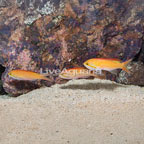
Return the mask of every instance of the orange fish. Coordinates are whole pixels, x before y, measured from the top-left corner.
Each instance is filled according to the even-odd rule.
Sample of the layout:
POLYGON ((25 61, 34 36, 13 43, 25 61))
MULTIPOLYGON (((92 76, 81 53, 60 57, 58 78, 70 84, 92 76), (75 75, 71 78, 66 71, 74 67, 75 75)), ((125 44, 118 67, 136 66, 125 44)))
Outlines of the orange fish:
POLYGON ((13 78, 19 80, 36 80, 40 79, 50 81, 52 81, 44 75, 34 72, 30 71, 22 70, 13 70, 9 72, 8 75, 13 78))
POLYGON ((126 67, 127 65, 131 60, 131 59, 127 61, 123 62, 122 63, 119 59, 115 59, 101 58, 94 58, 90 59, 86 61, 83 63, 85 67, 91 70, 95 70, 98 71, 96 70, 100 71, 100 75, 101 74, 101 70, 105 70, 110 72, 112 73, 115 71, 113 70, 120 69, 121 69, 127 72, 127 73, 131 73, 130 72, 126 67))
POLYGON ((73 79, 86 78, 91 76, 95 77, 99 77, 94 73, 96 71, 92 71, 85 68, 79 67, 76 68, 64 69, 59 75, 60 78, 67 79, 73 79))

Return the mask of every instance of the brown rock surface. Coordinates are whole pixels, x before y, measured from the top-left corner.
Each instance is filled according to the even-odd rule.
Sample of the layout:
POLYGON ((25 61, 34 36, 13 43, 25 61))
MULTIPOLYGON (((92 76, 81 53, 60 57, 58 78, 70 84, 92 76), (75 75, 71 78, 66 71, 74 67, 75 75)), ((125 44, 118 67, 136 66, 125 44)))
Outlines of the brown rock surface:
MULTIPOLYGON (((31 90, 44 85, 49 86, 60 81, 56 74, 53 81, 47 82, 44 81, 26 82, 17 81, 9 78, 7 74, 10 70, 17 68, 39 72, 41 68, 44 72, 48 69, 53 71, 76 66, 74 65, 82 66, 84 61, 90 58, 97 57, 117 58, 123 61, 137 56, 141 56, 136 61, 143 61, 143 54, 138 54, 143 52, 142 42, 144 22, 144 4, 143 0, 107 0, 109 1, 101 0, 88 0, 80 1, 82 0, 62 1, 58 0, 43 2, 36 1, 33 3, 22 1, 18 1, 17 3, 13 0, 11 3, 1 7, 0 20, 0 63, 7 68, 6 69, 2 77, 4 87, 7 92, 13 95, 19 95, 27 92, 31 90)), ((141 75, 141 70, 135 72, 135 67, 133 64, 130 76, 132 78, 128 80, 128 84, 144 85, 144 81, 139 83, 139 76, 141 75), (135 81, 138 81, 136 84, 135 81)), ((124 83, 119 80, 120 78, 110 74, 106 74, 106 78, 124 83)), ((142 67, 141 64, 139 70, 144 66, 142 62, 142 67)))

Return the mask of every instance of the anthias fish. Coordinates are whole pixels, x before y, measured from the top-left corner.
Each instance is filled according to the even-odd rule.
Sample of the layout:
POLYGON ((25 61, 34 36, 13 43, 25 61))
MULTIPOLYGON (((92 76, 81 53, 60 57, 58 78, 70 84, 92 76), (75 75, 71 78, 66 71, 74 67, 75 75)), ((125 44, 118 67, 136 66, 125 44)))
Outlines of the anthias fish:
POLYGON ((8 75, 13 78, 19 80, 38 80, 38 79, 50 81, 50 79, 43 75, 35 72, 23 70, 13 70, 9 72, 8 75))
POLYGON ((130 73, 128 69, 126 68, 127 64, 131 61, 131 59, 127 61, 123 62, 122 63, 119 59, 115 59, 101 58, 93 58, 91 59, 90 59, 84 62, 84 66, 89 69, 92 70, 97 70, 95 71, 99 70, 99 71, 103 70, 107 71, 112 72, 117 69, 121 69, 127 72, 128 73, 130 73))
POLYGON ((59 75, 60 78, 67 79, 73 79, 86 78, 91 76, 95 77, 99 77, 94 73, 95 72, 88 69, 82 67, 78 67, 76 68, 64 69, 59 75))

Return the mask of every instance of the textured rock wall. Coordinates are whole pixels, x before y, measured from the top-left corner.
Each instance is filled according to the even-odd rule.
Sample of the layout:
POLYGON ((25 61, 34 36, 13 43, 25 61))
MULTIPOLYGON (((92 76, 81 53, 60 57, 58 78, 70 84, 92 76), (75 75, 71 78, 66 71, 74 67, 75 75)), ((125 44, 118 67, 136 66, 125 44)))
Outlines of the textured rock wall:
POLYGON ((130 75, 120 71, 117 76, 107 73, 105 78, 126 84, 144 85, 143 71, 144 51, 143 42, 144 20, 144 4, 143 0, 73 0, 69 1, 59 0, 36 0, 30 1, 20 0, 14 1, 1 1, 0 16, 0 63, 7 68, 6 69, 2 77, 4 87, 7 92, 14 95, 25 93, 35 88, 40 87, 43 85, 49 86, 55 83, 59 83, 64 82, 55 75, 51 77, 54 79, 50 82, 41 81, 29 82, 23 82, 14 80, 8 77, 7 73, 12 69, 18 68, 39 72, 42 68, 44 72, 48 69, 53 70, 61 70, 64 68, 68 68, 76 66, 82 66, 84 61, 90 58, 96 57, 117 58, 123 61, 127 60, 131 58, 135 60, 129 66, 131 73, 130 75))

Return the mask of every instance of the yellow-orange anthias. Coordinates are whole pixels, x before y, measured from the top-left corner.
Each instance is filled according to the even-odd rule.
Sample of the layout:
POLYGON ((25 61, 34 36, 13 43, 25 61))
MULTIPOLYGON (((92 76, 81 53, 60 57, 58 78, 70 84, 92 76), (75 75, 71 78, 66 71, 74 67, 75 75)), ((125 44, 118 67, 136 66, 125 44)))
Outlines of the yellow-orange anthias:
POLYGON ((73 79, 86 78, 91 76, 99 78, 94 72, 95 71, 89 71, 91 70, 82 67, 78 67, 76 68, 64 69, 59 75, 60 78, 67 79, 73 79))
POLYGON ((126 67, 126 66, 131 60, 131 59, 127 61, 123 62, 122 63, 119 59, 115 59, 101 58, 93 58, 91 59, 90 59, 84 62, 84 66, 89 69, 92 70, 104 70, 112 72, 113 70, 117 69, 121 69, 127 72, 128 74, 129 72, 129 71, 126 67))
POLYGON ((13 70, 9 72, 8 75, 13 78, 19 80, 38 80, 39 79, 46 80, 50 81, 50 79, 41 74, 35 72, 23 70, 13 70))

